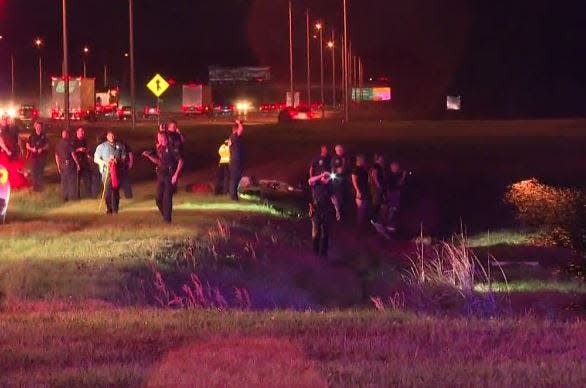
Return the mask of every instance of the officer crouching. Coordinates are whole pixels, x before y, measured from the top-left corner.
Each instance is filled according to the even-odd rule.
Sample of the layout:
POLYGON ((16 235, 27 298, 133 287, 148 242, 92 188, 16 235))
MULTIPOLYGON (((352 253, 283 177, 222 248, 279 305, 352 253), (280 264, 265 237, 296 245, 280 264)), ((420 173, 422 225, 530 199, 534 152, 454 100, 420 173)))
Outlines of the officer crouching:
POLYGON ((170 144, 167 134, 163 132, 159 132, 157 136, 157 143, 155 155, 145 150, 142 155, 148 158, 152 163, 156 165, 157 179, 157 186, 156 203, 158 208, 162 215, 165 222, 170 223, 172 219, 172 198, 178 182, 178 178, 182 171, 184 162, 179 148, 170 144))

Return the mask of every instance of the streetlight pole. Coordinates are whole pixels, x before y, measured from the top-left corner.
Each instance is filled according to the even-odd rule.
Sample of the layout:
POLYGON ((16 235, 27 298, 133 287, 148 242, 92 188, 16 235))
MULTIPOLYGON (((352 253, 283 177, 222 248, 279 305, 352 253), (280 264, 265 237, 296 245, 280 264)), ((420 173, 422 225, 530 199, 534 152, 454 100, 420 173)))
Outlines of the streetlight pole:
POLYGON ((335 61, 336 63, 335 54, 335 37, 333 29, 332 31, 332 35, 331 40, 332 41, 328 42, 328 47, 331 49, 332 53, 332 106, 334 110, 336 106, 336 68, 335 61))
POLYGON ((104 89, 107 89, 108 85, 107 74, 107 65, 104 65, 104 89))
POLYGON ((15 94, 15 63, 14 56, 15 55, 11 54, 11 96, 12 102, 14 102, 15 94))
POLYGON ((133 5, 133 0, 129 0, 129 34, 130 56, 130 81, 131 95, 132 127, 133 131, 136 127, 136 107, 135 84, 135 74, 134 51, 134 28, 133 5))
POLYGON ((62 75, 64 83, 64 110, 66 126, 65 129, 69 131, 70 125, 70 119, 69 80, 68 55, 68 47, 67 24, 67 0, 62 0, 62 12, 63 46, 63 64, 62 75))
POLYGON ((83 52, 83 77, 86 78, 87 78, 87 56, 89 52, 89 47, 85 46, 84 45, 83 52))
POLYGON ((39 51, 38 65, 39 71, 39 105, 38 107, 40 112, 42 110, 41 105, 42 107, 42 62, 41 47, 43 43, 41 38, 36 38, 34 42, 35 45, 39 51))
POLYGON ((350 121, 349 120, 349 106, 348 83, 348 29, 347 6, 347 0, 343 0, 343 26, 344 46, 343 50, 344 64, 344 110, 344 117, 346 122, 350 121))
POLYGON ((311 108, 311 79, 310 56, 310 24, 309 11, 307 8, 306 13, 306 42, 307 48, 306 46, 307 51, 306 55, 307 59, 307 98, 308 108, 312 109, 311 108))
POLYGON ((323 47, 323 24, 319 22, 315 25, 319 32, 320 50, 320 77, 321 77, 320 81, 321 103, 322 119, 326 118, 325 117, 325 110, 324 106, 325 102, 324 89, 324 70, 323 47))
POLYGON ((294 94, 294 87, 293 64, 293 37, 292 32, 293 34, 292 19, 292 4, 291 0, 289 0, 289 7, 288 11, 289 15, 289 46, 290 78, 290 89, 291 107, 295 107, 294 94))

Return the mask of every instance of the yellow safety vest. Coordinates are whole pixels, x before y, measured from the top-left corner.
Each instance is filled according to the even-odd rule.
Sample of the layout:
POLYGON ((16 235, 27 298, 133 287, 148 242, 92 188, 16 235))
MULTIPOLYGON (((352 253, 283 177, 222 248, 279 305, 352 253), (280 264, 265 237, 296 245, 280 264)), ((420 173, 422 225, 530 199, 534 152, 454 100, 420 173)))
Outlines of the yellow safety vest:
POLYGON ((226 141, 220 147, 218 152, 220 156, 220 164, 229 164, 230 162, 230 149, 226 141))

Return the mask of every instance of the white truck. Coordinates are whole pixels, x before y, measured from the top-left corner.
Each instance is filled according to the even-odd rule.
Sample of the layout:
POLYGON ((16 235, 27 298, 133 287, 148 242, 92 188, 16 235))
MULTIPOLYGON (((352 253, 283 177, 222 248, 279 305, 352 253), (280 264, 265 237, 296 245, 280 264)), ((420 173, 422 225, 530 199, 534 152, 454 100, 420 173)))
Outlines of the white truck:
POLYGON ((182 87, 182 102, 181 111, 187 115, 212 113, 212 96, 210 87, 199 84, 184 84, 182 87))
MULTIPOLYGON (((70 78, 68 83, 69 85, 69 111, 70 119, 77 120, 96 120, 95 103, 95 78, 70 78)), ((51 119, 56 120, 65 119, 65 100, 64 96, 65 90, 65 82, 63 78, 59 77, 52 77, 52 84, 51 119)))

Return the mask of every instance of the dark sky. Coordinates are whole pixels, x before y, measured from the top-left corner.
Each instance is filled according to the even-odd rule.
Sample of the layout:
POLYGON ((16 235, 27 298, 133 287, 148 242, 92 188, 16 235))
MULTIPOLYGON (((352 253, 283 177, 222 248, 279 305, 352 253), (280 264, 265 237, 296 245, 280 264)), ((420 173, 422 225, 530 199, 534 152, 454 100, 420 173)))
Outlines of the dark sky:
MULTIPOLYGON (((547 116, 583 114, 586 110, 586 7, 577 1, 511 0, 350 0, 351 38, 356 51, 364 58, 368 75, 388 75, 392 79, 395 103, 405 109, 432 109, 442 105, 446 94, 463 94, 465 108, 478 114, 547 116)), ((286 82, 288 65, 287 0, 135 0, 137 80, 140 86, 157 71, 180 82, 205 81, 208 65, 270 65, 276 80, 286 82)), ((36 51, 31 42, 36 35, 45 40, 43 55, 48 74, 59 74, 61 42, 61 0, 0 0, 0 32, 5 38, 0 44, 0 92, 5 95, 8 85, 10 52, 14 53, 17 65, 17 94, 34 94, 36 79, 36 51)), ((124 87, 128 80, 127 64, 123 54, 128 50, 127 5, 124 0, 69 0, 70 56, 71 72, 81 73, 81 49, 85 43, 90 46, 89 71, 101 82, 103 64, 108 64, 111 78, 124 87)), ((339 34, 341 25, 340 0, 294 0, 295 10, 296 80, 304 83, 305 22, 303 12, 308 5, 310 12, 324 20, 329 31, 333 26, 339 34)), ((315 44, 312 53, 315 59, 319 50, 315 44)))

